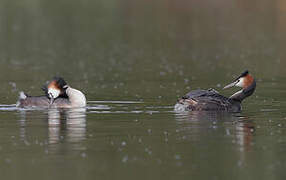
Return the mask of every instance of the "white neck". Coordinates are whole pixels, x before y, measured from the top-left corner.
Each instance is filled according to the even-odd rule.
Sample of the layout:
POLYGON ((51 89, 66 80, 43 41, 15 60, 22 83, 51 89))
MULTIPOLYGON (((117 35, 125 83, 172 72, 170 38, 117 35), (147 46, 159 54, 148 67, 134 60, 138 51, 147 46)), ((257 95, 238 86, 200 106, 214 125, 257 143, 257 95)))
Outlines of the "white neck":
POLYGON ((74 89, 70 87, 68 87, 66 91, 67 96, 69 97, 69 101, 71 102, 71 106, 74 107, 85 107, 86 105, 86 100, 85 96, 81 91, 74 89))

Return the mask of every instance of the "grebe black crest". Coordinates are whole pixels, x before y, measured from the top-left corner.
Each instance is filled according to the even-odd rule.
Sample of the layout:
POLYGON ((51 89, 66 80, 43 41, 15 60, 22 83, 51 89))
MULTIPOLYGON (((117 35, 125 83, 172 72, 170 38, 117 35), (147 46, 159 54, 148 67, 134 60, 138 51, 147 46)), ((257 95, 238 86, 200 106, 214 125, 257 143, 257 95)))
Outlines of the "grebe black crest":
POLYGON ((86 105, 86 99, 84 94, 80 91, 70 87, 63 78, 59 77, 54 77, 52 80, 47 82, 42 88, 45 94, 44 96, 31 96, 27 95, 23 92, 20 92, 19 99, 17 103, 17 107, 25 108, 26 107, 41 107, 48 108, 52 107, 53 108, 57 107, 62 108, 83 107, 87 106, 86 105))
POLYGON ((255 90, 256 86, 256 82, 254 78, 250 75, 248 71, 246 70, 232 82, 224 87, 223 89, 234 87, 235 86, 243 88, 229 97, 229 98, 219 94, 216 90, 212 89, 206 90, 195 90, 188 93, 184 96, 178 100, 174 108, 175 111, 218 111, 241 112, 241 104, 243 100, 247 97, 252 95, 255 90))

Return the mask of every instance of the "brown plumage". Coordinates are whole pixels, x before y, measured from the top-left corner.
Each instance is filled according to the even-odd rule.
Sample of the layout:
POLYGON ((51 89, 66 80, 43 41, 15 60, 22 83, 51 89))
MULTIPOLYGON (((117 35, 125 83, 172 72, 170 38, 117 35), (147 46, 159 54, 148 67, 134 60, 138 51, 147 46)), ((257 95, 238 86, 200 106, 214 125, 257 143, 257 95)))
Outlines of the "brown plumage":
POLYGON ((64 104, 70 104, 69 100, 65 92, 65 88, 64 88, 67 84, 64 80, 63 78, 58 77, 54 77, 51 81, 47 82, 42 88, 42 89, 46 95, 42 96, 30 96, 24 93, 25 92, 20 92, 20 95, 18 101, 16 105, 21 108, 28 107, 61 107, 63 103, 64 104), (54 99, 52 99, 49 97, 48 90, 49 88, 58 89, 60 92, 59 96, 54 99))
POLYGON ((218 111, 241 112, 241 102, 247 97, 253 94, 256 87, 256 83, 253 77, 246 70, 237 78, 223 89, 229 88, 235 86, 242 87, 243 89, 237 92, 230 97, 229 98, 219 94, 216 90, 212 89, 206 90, 195 90, 190 92, 178 100, 175 106, 175 111, 218 111))

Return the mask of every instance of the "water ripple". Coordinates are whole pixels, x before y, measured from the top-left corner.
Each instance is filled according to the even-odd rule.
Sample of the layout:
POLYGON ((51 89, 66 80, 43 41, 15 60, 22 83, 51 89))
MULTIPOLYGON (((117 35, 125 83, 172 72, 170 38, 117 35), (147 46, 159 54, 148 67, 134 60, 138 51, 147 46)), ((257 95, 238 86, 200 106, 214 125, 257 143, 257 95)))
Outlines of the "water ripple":
MULTIPOLYGON (((166 106, 160 105, 151 105, 143 102, 135 101, 88 101, 86 108, 86 113, 90 113, 109 114, 121 114, 119 113, 126 114, 132 114, 145 113, 149 114, 165 112, 173 112, 173 106, 167 105, 166 106)), ((16 104, 0 104, 0 111, 46 111, 49 109, 47 108, 32 107, 26 108, 20 108, 16 107, 16 104)))

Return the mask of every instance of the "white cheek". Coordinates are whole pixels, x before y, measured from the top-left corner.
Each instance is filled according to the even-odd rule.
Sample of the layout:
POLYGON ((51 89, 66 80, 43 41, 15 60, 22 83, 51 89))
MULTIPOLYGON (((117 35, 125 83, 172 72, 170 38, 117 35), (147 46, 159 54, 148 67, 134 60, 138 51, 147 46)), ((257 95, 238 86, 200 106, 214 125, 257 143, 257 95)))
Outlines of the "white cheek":
POLYGON ((243 87, 244 81, 244 79, 242 78, 240 78, 238 84, 237 82, 236 86, 241 87, 243 87))
POLYGON ((60 90, 51 88, 48 89, 48 94, 51 94, 53 98, 57 98, 60 94, 60 90))

